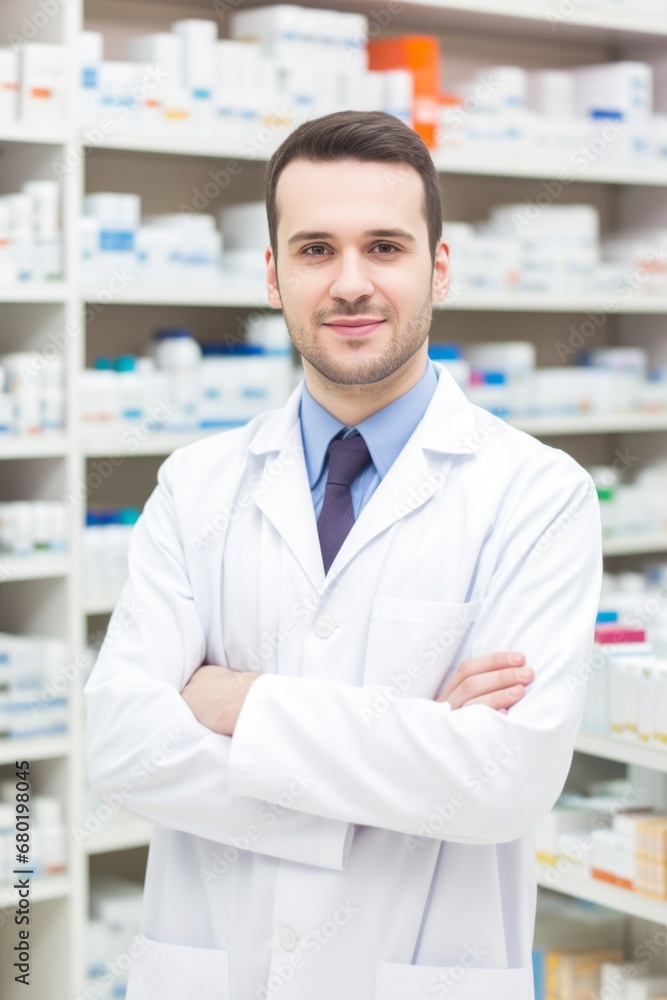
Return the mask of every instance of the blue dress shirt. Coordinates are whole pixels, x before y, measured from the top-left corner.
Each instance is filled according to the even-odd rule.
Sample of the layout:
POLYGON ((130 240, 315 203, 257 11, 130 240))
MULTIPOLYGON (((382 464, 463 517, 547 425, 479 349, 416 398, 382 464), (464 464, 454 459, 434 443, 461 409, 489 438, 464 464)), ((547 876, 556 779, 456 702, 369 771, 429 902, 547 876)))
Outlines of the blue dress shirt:
MULTIPOLYGON (((355 520, 404 447, 424 415, 437 384, 438 376, 432 361, 428 358, 425 372, 419 382, 404 394, 352 428, 347 429, 344 437, 359 432, 365 438, 372 460, 352 483, 351 491, 355 520)), ((319 518, 324 496, 328 466, 327 450, 333 437, 346 426, 314 399, 304 380, 299 408, 299 412, 306 464, 316 517, 319 518)))

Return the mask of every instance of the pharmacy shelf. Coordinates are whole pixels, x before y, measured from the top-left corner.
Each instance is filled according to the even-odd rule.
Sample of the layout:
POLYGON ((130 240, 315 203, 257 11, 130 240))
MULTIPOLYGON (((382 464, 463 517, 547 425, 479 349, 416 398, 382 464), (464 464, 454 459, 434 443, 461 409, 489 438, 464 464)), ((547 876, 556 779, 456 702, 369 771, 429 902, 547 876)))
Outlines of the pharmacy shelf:
POLYGON ((662 315, 667 313, 667 297, 657 296, 639 295, 621 299, 612 292, 607 293, 555 294, 540 292, 518 292, 462 294, 457 296, 452 294, 442 303, 434 304, 434 308, 449 311, 493 312, 583 313, 591 312, 629 315, 642 314, 662 315))
POLYGON ((262 154, 245 157, 239 153, 239 143, 224 142, 194 131, 179 131, 176 126, 176 134, 149 133, 136 131, 115 131, 106 133, 100 141, 90 141, 87 128, 82 129, 78 141, 89 150, 104 152, 105 150, 154 154, 233 160, 245 160, 262 162, 270 158, 271 152, 267 151, 262 154))
MULTIPOLYGON (((120 432, 98 434, 83 443, 83 451, 87 458, 149 456, 170 455, 175 449, 217 433, 243 425, 244 421, 230 422, 229 427, 185 433, 148 432, 139 425, 135 428, 130 427, 120 432)), ((538 437, 572 435, 667 431, 667 414, 640 414, 627 415, 518 418, 507 421, 517 428, 538 437)), ((666 543, 662 536, 651 536, 647 539, 634 538, 627 539, 628 552, 662 551, 666 543)), ((618 540, 619 550, 608 554, 626 554, 620 548, 626 540, 618 540)))
POLYGON ((537 864, 537 884, 543 888, 610 908, 620 913, 657 923, 667 925, 667 903, 649 898, 633 891, 598 880, 574 877, 559 873, 557 879, 548 878, 545 869, 537 864))
POLYGON ((0 287, 0 303, 34 303, 38 304, 47 303, 54 303, 59 304, 65 302, 71 292, 64 281, 55 281, 49 282, 27 282, 0 287))
POLYGON ((115 591, 104 594, 94 594, 90 597, 87 593, 84 597, 84 613, 88 616, 102 615, 111 614, 120 595, 120 591, 115 591))
POLYGON ((64 128, 60 129, 55 129, 44 126, 31 126, 19 122, 15 123, 3 123, 0 127, 0 144, 4 142, 21 143, 28 143, 42 145, 61 145, 70 141, 71 137, 64 128))
POLYGON ((89 458, 112 456, 126 457, 139 456, 155 456, 168 455, 176 449, 217 433, 243 425, 243 421, 231 423, 228 428, 217 428, 189 433, 148 432, 140 426, 136 429, 128 428, 117 434, 99 434, 95 438, 84 442, 84 454, 89 458))
MULTIPOLYGON (((67 265, 65 282, 0 289, 0 316, 2 303, 46 303, 42 307, 8 306, 4 309, 39 333, 47 312, 62 311, 62 326, 79 327, 85 303, 101 303, 100 287, 82 289, 79 223, 83 191, 106 189, 118 173, 131 160, 138 170, 136 190, 154 200, 154 210, 175 205, 201 174, 238 160, 243 172, 243 191, 224 191, 224 203, 261 197, 262 175, 273 145, 255 155, 249 145, 229 141, 221 129, 209 136, 174 129, 159 136, 124 132, 118 121, 110 134, 87 141, 75 118, 76 96, 69 92, 67 122, 61 132, 0 126, 0 140, 16 176, 46 175, 50 162, 87 143, 62 177, 62 218, 67 265)), ((382 34, 418 30, 456 39, 458 30, 465 39, 465 55, 488 66, 510 57, 518 63, 548 64, 551 45, 555 64, 576 62, 577 45, 584 58, 641 57, 642 45, 650 40, 667 53, 667 18, 657 21, 616 9, 590 9, 590 3, 545 0, 406 0, 382 34), (565 21, 555 24, 547 15, 552 9, 573 8, 565 21)), ((583 189, 609 203, 610 218, 622 218, 623 185, 647 186, 643 198, 658 200, 667 184, 667 162, 605 164, 561 156, 558 162, 539 153, 529 158, 508 150, 504 157, 487 151, 439 152, 433 157, 446 185, 460 187, 471 212, 484 178, 494 178, 519 201, 533 197, 542 180, 560 178, 566 200, 581 200, 583 189), (608 185, 604 191, 583 187, 579 182, 608 185)), ((0 440, 0 459, 58 457, 56 474, 66 493, 73 493, 99 460, 115 455, 139 458, 118 472, 109 492, 108 502, 139 502, 146 482, 154 478, 150 456, 160 458, 219 429, 188 434, 148 433, 141 427, 90 437, 90 428, 82 423, 75 399, 69 398, 67 434, 0 440)), ((70 838, 68 874, 32 882, 33 900, 64 898, 66 905, 56 904, 71 973, 49 983, 41 1000, 85 993, 85 938, 90 886, 90 857, 120 852, 112 867, 122 873, 127 869, 131 850, 148 844, 150 826, 136 821, 124 823, 116 815, 81 844, 70 838)), ((475 334, 488 326, 492 312, 510 317, 533 314, 536 331, 544 314, 582 316, 605 312, 667 316, 667 300, 647 298, 641 291, 626 299, 601 291, 553 295, 485 294, 452 290, 448 301, 434 308, 470 317, 475 334)), ((229 281, 214 289, 139 287, 136 281, 103 306, 128 306, 127 327, 122 319, 123 350, 139 350, 143 319, 133 307, 189 309, 194 326, 216 319, 205 308, 269 311, 265 279, 251 282, 229 281)), ((69 735, 0 743, 0 763, 55 758, 60 788, 70 824, 82 824, 85 813, 85 749, 82 684, 71 684, 72 724, 69 735)), ((68 574, 62 630, 73 657, 86 646, 89 633, 117 603, 118 593, 87 595, 79 554, 83 541, 83 519, 74 518, 71 555, 47 566, 40 560, 12 561, 10 579, 28 579, 68 574)), ((73 70, 69 79, 70 91, 76 84, 75 64, 81 23, 111 28, 117 41, 140 30, 157 30, 159 22, 182 16, 183 0, 173 0, 173 18, 163 11, 156 21, 144 3, 144 29, 126 3, 73 0, 57 13, 57 36, 64 41, 73 70)), ((598 417, 541 418, 515 422, 538 437, 667 430, 667 413, 598 417)), ((558 889, 667 924, 667 907, 601 883, 591 886, 562 878, 558 889)), ((93 330, 95 344, 74 337, 64 346, 68 384, 75 387, 89 350, 97 349, 98 331, 93 330)), ((644 763, 654 760, 655 751, 580 737, 576 747, 582 752, 632 755, 644 763)), ((210 0, 187 0, 193 16, 210 17, 210 0)), ((13 994, 10 970, 0 973, 0 996, 13 994)), ((582 441, 610 454, 616 441, 582 441)), ((338 9, 361 9, 357 0, 338 0, 338 9)), ((38 467, 19 470, 29 478, 49 471, 38 467)), ((114 332, 111 318, 101 337, 110 343, 114 332)), ((0 555, 0 582, 7 561, 0 555)), ((319 7, 322 0, 303 0, 319 7)))
POLYGON ((653 40, 667 35, 666 19, 635 14, 628 10, 615 10, 612 6, 596 8, 576 3, 563 4, 561 0, 480 0, 409 0, 405 5, 407 19, 412 12, 430 16, 431 23, 436 22, 439 27, 479 30, 479 16, 484 16, 484 33, 500 33, 513 36, 520 35, 543 40, 562 41, 564 37, 590 42, 597 40, 619 44, 653 40))
MULTIPOLYGON (((465 0, 406 0, 392 16, 392 29, 406 22, 409 26, 419 14, 437 31, 454 28, 479 32, 482 15, 484 34, 500 33, 514 37, 519 36, 555 42, 577 38, 589 42, 597 40, 618 44, 641 41, 667 35, 667 25, 664 19, 615 10, 613 6, 594 8, 584 5, 580 8, 577 2, 563 4, 561 0, 465 0), (558 22, 549 17, 550 11, 558 14, 559 8, 563 11, 558 22)), ((360 10, 360 4, 352 0, 339 0, 335 9, 360 10)), ((191 0, 191 7, 198 6, 206 11, 211 5, 203 0, 191 0)), ((304 0, 302 6, 320 6, 319 0, 304 0)), ((164 0, 167 5, 178 0, 164 0)), ((195 16, 208 16, 204 12, 195 16)))
MULTIPOLYGON (((566 175, 566 183, 578 182, 646 186, 667 186, 667 163, 663 160, 652 161, 645 164, 619 163, 597 163, 580 156, 576 166, 571 158, 509 157, 481 150, 474 153, 436 152, 433 156, 438 173, 528 179, 554 179, 566 175)), ((244 157, 237 146, 205 141, 195 133, 173 137, 140 133, 109 133, 102 144, 91 144, 81 135, 83 145, 99 151, 110 150, 166 155, 225 158, 248 162, 266 162, 270 157, 273 149, 268 149, 255 155, 244 157)))
POLYGON ((111 822, 92 835, 83 844, 84 851, 89 855, 101 854, 147 846, 149 842, 152 825, 141 821, 128 819, 120 821, 111 822))
POLYGON ((607 736, 580 732, 577 736, 574 749, 578 752, 631 765, 635 765, 667 773, 667 750, 654 749, 634 742, 617 739, 607 736))
MULTIPOLYGON (((667 297, 642 295, 620 299, 612 293, 581 293, 569 295, 537 292, 529 293, 516 291, 451 295, 443 302, 434 304, 434 310, 477 312, 514 312, 571 313, 606 312, 631 315, 640 314, 667 315, 667 297)), ((264 283, 228 279, 228 285, 217 288, 186 288, 129 286, 104 305, 166 306, 236 308, 270 308, 264 283)), ((97 302, 95 289, 86 289, 82 294, 88 304, 97 302)))
POLYGON ((444 174, 459 174, 469 176, 486 176, 528 179, 562 179, 567 184, 575 182, 620 185, 647 186, 667 186, 667 163, 663 161, 653 161, 645 164, 617 163, 598 163, 582 158, 582 165, 575 165, 572 157, 543 159, 529 156, 522 160, 486 151, 478 151, 475 156, 468 152, 442 154, 438 152, 434 157, 437 171, 444 174))
MULTIPOLYGON (((30 902, 34 903, 68 897, 71 892, 71 883, 68 875, 63 874, 40 878, 31 878, 30 887, 30 902)), ((18 904, 18 892, 10 886, 0 887, 0 909, 11 908, 18 904)))
POLYGON ((577 415, 557 417, 544 417, 518 418, 508 421, 516 427, 538 437, 565 435, 649 432, 658 432, 667 431, 667 413, 629 413, 614 415, 577 415))
POLYGON ((660 534, 611 537, 603 540, 603 552, 605 556, 619 556, 663 552, 667 551, 667 534, 660 534))
POLYGON ((13 764, 17 761, 27 761, 31 764, 35 761, 52 759, 66 756, 71 748, 69 735, 64 734, 50 736, 23 738, 7 738, 0 740, 0 765, 13 764))
MULTIPOLYGON (((231 279, 218 287, 204 288, 189 288, 164 286, 150 287, 128 287, 113 297, 106 305, 169 306, 202 307, 269 308, 265 284, 231 279)), ((83 299, 89 304, 97 301, 95 290, 88 289, 83 292, 83 299)))
POLYGON ((45 433, 32 435, 14 435, 6 434, 0 435, 0 460, 29 459, 33 458, 62 457, 66 455, 68 447, 67 437, 62 433, 45 433))
POLYGON ((56 554, 37 554, 25 557, 8 556, 0 557, 0 583, 23 580, 44 579, 65 576, 70 572, 70 560, 66 555, 56 554))

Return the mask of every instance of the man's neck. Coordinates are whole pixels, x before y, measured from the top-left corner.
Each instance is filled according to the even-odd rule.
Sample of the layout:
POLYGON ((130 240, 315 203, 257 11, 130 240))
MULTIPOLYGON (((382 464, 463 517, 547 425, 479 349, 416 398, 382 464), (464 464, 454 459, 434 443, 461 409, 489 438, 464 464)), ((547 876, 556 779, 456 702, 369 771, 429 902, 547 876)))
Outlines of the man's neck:
POLYGON ((332 382, 302 358, 306 386, 313 397, 322 407, 347 426, 351 427, 355 426, 387 406, 414 387, 424 375, 427 365, 427 353, 418 351, 406 364, 386 378, 374 383, 350 385, 332 382))

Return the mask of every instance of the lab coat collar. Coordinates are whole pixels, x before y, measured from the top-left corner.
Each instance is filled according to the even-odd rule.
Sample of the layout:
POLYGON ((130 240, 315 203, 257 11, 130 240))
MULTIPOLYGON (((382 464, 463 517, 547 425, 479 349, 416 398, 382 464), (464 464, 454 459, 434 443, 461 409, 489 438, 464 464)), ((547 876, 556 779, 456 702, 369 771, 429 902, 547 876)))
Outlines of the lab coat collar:
MULTIPOLYGON (((446 454, 474 453, 475 448, 472 436, 475 426, 474 409, 450 373, 438 361, 432 361, 438 374, 438 383, 420 424, 421 429, 420 442, 422 448, 446 454)), ((286 442, 299 424, 299 404, 304 383, 302 379, 290 395, 283 407, 275 416, 261 425, 248 445, 248 450, 256 455, 273 451, 282 451, 286 442)))
POLYGON ((438 384, 421 422, 357 518, 326 575, 324 571, 311 490, 309 484, 298 412, 302 382, 297 386, 281 410, 259 427, 248 445, 248 450, 257 455, 279 451, 275 458, 265 463, 261 479, 252 492, 252 499, 274 526, 300 563, 316 592, 322 594, 343 571, 357 552, 399 519, 429 501, 441 487, 447 475, 434 475, 436 466, 441 473, 455 465, 455 457, 430 463, 424 452, 431 451, 447 456, 465 455, 474 452, 475 411, 450 374, 438 363, 438 384))

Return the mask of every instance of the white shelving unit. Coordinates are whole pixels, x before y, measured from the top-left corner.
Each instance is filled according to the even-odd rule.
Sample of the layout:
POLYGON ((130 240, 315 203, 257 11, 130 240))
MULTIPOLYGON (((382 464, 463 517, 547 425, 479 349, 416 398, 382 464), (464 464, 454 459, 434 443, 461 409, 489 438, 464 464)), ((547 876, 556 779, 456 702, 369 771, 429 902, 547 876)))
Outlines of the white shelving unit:
POLYGON ((663 751, 634 741, 580 732, 576 740, 575 748, 578 752, 604 759, 640 767, 667 774, 667 748, 663 751))
POLYGON ((65 434, 56 433, 29 436, 9 435, 0 440, 0 460, 41 458, 56 457, 64 458, 68 449, 68 440, 65 434))
POLYGON ((48 760, 67 756, 71 749, 70 740, 68 736, 64 734, 41 737, 36 737, 21 739, 10 739, 0 741, 0 765, 8 764, 12 765, 17 761, 27 760, 31 762, 48 760))
MULTIPOLYGON (((62 42, 71 53, 69 82, 71 97, 67 122, 49 132, 19 126, 0 129, 0 152, 6 148, 25 178, 53 176, 53 167, 70 157, 71 165, 62 173, 63 215, 66 240, 66 280, 0 289, 0 353, 25 344, 38 351, 48 324, 83 331, 67 340, 65 350, 68 393, 67 431, 63 434, 0 439, 0 462, 11 463, 11 475, 0 477, 0 498, 27 498, 37 479, 45 499, 80 495, 90 463, 114 455, 129 460, 98 491, 82 490, 95 504, 143 503, 154 483, 157 465, 169 452, 203 435, 86 436, 78 416, 77 376, 97 353, 143 349, 151 326, 173 312, 199 329, 268 304, 262 284, 234 282, 211 291, 129 287, 105 304, 85 334, 85 306, 103 303, 97 289, 80 289, 78 223, 85 190, 138 190, 157 211, 170 211, 200 183, 208 160, 243 159, 214 136, 161 138, 114 132, 84 147, 75 109, 78 34, 83 24, 108 33, 111 59, 121 56, 121 40, 133 33, 164 29, 179 16, 213 17, 206 0, 124 3, 119 0, 73 0, 63 4, 34 40, 62 42)), ((390 34, 416 29, 440 35, 446 60, 450 51, 469 56, 479 50, 487 64, 567 65, 636 55, 651 46, 667 49, 667 23, 580 4, 563 21, 553 20, 562 6, 555 0, 422 0, 404 3, 390 24, 390 34)), ((33 987, 41 1000, 61 1000, 83 994, 86 919, 91 867, 100 857, 121 872, 127 853, 147 845, 150 827, 142 822, 113 819, 83 842, 70 838, 68 874, 34 881, 32 895, 36 923, 35 966, 44 970, 33 987)), ((84 648, 92 619, 110 614, 117 594, 87 596, 83 585, 81 552, 86 499, 70 509, 70 547, 66 557, 25 561, 0 559, 0 629, 59 635, 67 640, 71 660, 84 648)), ((552 348, 572 320, 603 309, 607 295, 457 295, 434 311, 434 339, 535 339, 541 364, 557 364, 552 348)), ((478 219, 493 203, 534 198, 542 181, 556 177, 563 164, 537 159, 520 162, 466 155, 439 160, 446 218, 478 219)), ((628 434, 640 449, 667 431, 667 413, 522 419, 519 428, 568 448, 581 462, 607 460, 628 434)), ((79 677, 67 687, 71 703, 69 734, 0 743, 0 767, 19 759, 31 760, 34 774, 47 767, 63 790, 70 827, 78 825, 85 813, 81 682, 79 677)), ((626 222, 639 203, 645 217, 647 199, 665 197, 667 171, 664 166, 640 169, 597 163, 573 175, 562 200, 592 200, 608 230, 626 222)), ((635 295, 620 301, 599 332, 600 344, 645 333, 653 346, 666 334, 667 298, 635 295)), ((540 885, 612 907, 631 916, 667 925, 667 905, 612 886, 562 877, 555 886, 537 876, 540 885)), ((576 749, 591 757, 667 774, 667 753, 581 733, 576 749)), ((605 544, 606 555, 627 557, 667 551, 666 537, 609 539, 605 544)), ((246 161, 241 186, 224 191, 218 203, 263 198, 261 162, 246 161)), ((23 0, 10 0, 0 12, 0 30, 16 30, 26 12, 23 0)), ((0 1000, 22 996, 5 967, 6 945, 0 945, 0 1000)), ((0 889, 0 911, 10 910, 16 901, 11 891, 0 889)), ((354 0, 341 0, 340 9, 365 9, 354 0)), ((0 174, 0 194, 16 188, 0 174)))
MULTIPOLYGON (((67 899, 72 893, 72 881, 65 875, 55 875, 48 878, 41 878, 32 880, 31 889, 31 903, 38 903, 49 900, 67 899)), ((16 906, 19 898, 18 893, 13 887, 1 887, 0 892, 0 910, 10 909, 16 906)))
POLYGON ((149 841, 151 828, 150 824, 125 818, 121 821, 110 822, 108 826, 92 836, 83 846, 88 855, 107 853, 147 846, 149 841))
MULTIPOLYGON (((566 313, 574 314, 603 311, 605 302, 613 298, 611 294, 548 295, 540 293, 496 293, 462 294, 433 305, 437 311, 566 313)), ((115 294, 109 305, 213 307, 226 308, 269 307, 266 289, 258 284, 235 282, 214 290, 180 289, 168 286, 151 288, 131 286, 115 294)), ((620 315, 652 314, 667 315, 667 296, 634 295, 627 300, 614 301, 615 311, 620 315)), ((97 302, 96 293, 92 288, 84 291, 85 302, 97 302)))
POLYGON ((540 873, 538 866, 537 883, 540 887, 594 903, 643 920, 667 925, 667 904, 632 891, 602 881, 575 877, 564 874, 555 879, 551 879, 540 873))
POLYGON ((432 26, 469 30, 480 24, 483 17, 486 31, 536 40, 553 39, 553 24, 557 25, 567 39, 604 41, 619 45, 627 45, 637 41, 652 41, 667 36, 667 28, 662 20, 642 15, 633 16, 626 12, 581 4, 564 6, 556 0, 506 0, 496 3, 491 0, 456 0, 445 2, 438 0, 420 0, 407 4, 408 16, 424 12, 429 18, 432 26))
POLYGON ((27 282, 12 286, 0 287, 0 303, 64 303, 67 299, 70 290, 64 282, 55 280, 51 282, 27 282))
POLYGON ((65 556, 46 554, 23 558, 7 556, 0 561, 0 581, 5 582, 23 580, 30 580, 47 579, 55 577, 64 577, 68 575, 71 564, 69 559, 65 556))

